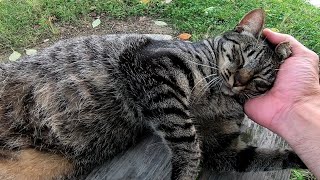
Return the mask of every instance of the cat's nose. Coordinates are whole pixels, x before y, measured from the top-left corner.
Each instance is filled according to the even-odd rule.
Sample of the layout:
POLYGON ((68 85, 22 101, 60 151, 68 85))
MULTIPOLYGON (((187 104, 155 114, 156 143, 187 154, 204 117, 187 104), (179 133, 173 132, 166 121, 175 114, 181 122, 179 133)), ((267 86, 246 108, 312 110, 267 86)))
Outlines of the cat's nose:
POLYGON ((249 71, 245 69, 241 69, 235 73, 234 80, 234 85, 235 87, 247 85, 250 80, 252 77, 252 72, 249 71))

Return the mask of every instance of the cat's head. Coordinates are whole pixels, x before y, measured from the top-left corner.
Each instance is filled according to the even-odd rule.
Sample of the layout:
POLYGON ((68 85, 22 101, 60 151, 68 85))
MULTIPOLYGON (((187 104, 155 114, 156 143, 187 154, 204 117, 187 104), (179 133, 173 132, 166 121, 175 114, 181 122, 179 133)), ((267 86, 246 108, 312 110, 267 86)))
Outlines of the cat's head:
POLYGON ((271 88, 275 79, 277 70, 284 59, 290 55, 290 45, 286 43, 276 47, 272 47, 265 39, 261 38, 261 35, 265 19, 265 12, 261 9, 255 9, 244 16, 240 23, 236 26, 234 30, 223 34, 216 39, 215 46, 218 52, 218 59, 219 75, 223 81, 221 88, 222 92, 228 95, 239 95, 245 98, 255 96, 265 92, 271 88), (281 52, 285 52, 289 54, 281 54, 281 52))

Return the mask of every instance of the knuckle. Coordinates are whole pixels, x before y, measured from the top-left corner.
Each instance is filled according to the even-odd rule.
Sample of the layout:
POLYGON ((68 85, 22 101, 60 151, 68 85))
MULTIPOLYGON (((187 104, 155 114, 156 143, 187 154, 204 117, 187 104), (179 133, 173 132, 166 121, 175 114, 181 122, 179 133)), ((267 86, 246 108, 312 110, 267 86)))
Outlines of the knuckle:
POLYGON ((319 57, 315 52, 310 50, 310 58, 314 59, 315 60, 319 61, 319 57))
POLYGON ((288 35, 287 33, 287 41, 292 42, 297 40, 291 35, 288 35))

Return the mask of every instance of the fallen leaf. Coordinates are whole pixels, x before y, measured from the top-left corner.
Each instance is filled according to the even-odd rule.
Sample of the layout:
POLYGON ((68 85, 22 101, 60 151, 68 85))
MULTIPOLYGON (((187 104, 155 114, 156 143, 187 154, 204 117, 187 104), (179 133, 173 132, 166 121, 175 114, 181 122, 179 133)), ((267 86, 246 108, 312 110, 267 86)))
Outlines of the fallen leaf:
POLYGON ((150 0, 140 0, 141 3, 146 4, 150 3, 150 0))
POLYGON ((38 52, 37 51, 36 49, 25 49, 27 55, 34 55, 38 52))
POLYGON ((9 60, 11 61, 15 61, 20 58, 21 54, 19 52, 15 51, 13 51, 13 53, 9 56, 9 60))
POLYGON ((182 40, 189 40, 190 39, 192 35, 187 33, 183 33, 179 35, 178 34, 178 38, 180 38, 182 40))
POLYGON ((94 28, 100 25, 101 21, 99 18, 95 20, 92 22, 92 27, 94 28))
POLYGON ((53 22, 54 22, 58 20, 56 16, 49 16, 48 21, 53 22))
POLYGON ((167 23, 162 21, 154 21, 155 24, 159 26, 167 26, 167 23))
POLYGON ((269 28, 274 32, 280 32, 279 29, 275 28, 269 28))

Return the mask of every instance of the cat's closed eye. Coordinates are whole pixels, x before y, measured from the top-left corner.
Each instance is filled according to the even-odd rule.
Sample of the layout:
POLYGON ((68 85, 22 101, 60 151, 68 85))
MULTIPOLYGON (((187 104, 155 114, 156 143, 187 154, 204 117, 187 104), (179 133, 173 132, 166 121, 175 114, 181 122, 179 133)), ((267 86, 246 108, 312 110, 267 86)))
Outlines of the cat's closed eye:
POLYGON ((270 89, 270 88, 272 84, 271 82, 270 84, 270 80, 263 79, 261 78, 256 78, 258 79, 254 79, 255 86, 257 90, 262 92, 267 90, 270 89))

